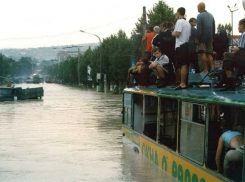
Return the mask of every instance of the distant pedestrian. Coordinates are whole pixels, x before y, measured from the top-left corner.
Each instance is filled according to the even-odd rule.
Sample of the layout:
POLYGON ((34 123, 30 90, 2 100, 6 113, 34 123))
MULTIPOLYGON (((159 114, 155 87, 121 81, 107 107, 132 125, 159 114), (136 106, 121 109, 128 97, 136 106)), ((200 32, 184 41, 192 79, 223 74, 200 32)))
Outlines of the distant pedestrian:
POLYGON ((209 63, 212 71, 214 68, 214 64, 212 55, 213 51, 213 47, 212 45, 213 39, 215 32, 215 24, 214 17, 209 13, 205 10, 205 4, 203 3, 199 3, 198 6, 198 12, 200 13, 197 17, 197 29, 196 38, 197 50, 201 55, 201 57, 204 69, 202 73, 208 73, 208 61, 209 63))
POLYGON ((191 26, 191 34, 189 40, 189 55, 190 63, 191 63, 193 68, 195 69, 195 73, 199 73, 200 72, 199 70, 198 59, 198 55, 196 51, 196 47, 197 47, 195 42, 196 36, 196 27, 195 29, 196 24, 196 20, 195 18, 191 18, 189 21, 189 22, 191 26))
POLYGON ((176 23, 174 31, 173 31, 171 36, 176 37, 175 50, 175 69, 176 83, 179 86, 175 87, 175 90, 183 89, 186 89, 187 87, 188 67, 189 63, 188 50, 188 43, 191 31, 191 27, 188 21, 184 18, 185 14, 185 8, 181 7, 177 10, 177 14, 178 20, 176 23))
POLYGON ((145 42, 146 40, 146 56, 148 60, 150 60, 152 55, 151 56, 152 52, 151 54, 152 50, 152 40, 155 36, 154 32, 153 31, 153 27, 149 27, 147 31, 146 30, 145 34, 142 39, 142 42, 145 42))

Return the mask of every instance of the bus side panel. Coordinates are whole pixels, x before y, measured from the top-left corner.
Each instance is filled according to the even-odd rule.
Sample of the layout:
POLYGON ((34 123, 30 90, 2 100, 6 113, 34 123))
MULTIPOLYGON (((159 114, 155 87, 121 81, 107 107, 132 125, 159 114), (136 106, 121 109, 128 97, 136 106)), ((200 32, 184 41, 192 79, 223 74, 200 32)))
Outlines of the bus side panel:
POLYGON ((188 162, 177 156, 174 151, 164 149, 160 147, 156 144, 148 140, 141 136, 139 136, 140 140, 140 150, 143 156, 144 156, 157 165, 163 170, 167 172, 179 181, 184 182, 194 181, 197 182, 213 182, 226 181, 221 179, 217 176, 215 176, 198 167, 193 164, 188 162))
POLYGON ((122 131, 125 137, 126 138, 135 144, 139 147, 140 147, 140 138, 138 134, 130 130, 125 127, 122 127, 122 131))

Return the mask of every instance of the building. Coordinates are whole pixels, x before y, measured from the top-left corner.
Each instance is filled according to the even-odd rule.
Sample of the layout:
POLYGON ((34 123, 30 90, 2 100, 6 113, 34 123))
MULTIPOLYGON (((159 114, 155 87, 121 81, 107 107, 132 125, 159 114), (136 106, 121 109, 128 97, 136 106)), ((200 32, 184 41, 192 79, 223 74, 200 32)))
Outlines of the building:
MULTIPOLYGON (((57 58, 59 61, 60 62, 67 60, 69 57, 74 57, 72 58, 77 57, 78 57, 78 51, 69 51, 65 50, 63 51, 59 51, 57 55, 57 58)), ((81 50, 83 51, 80 51, 80 54, 84 54, 85 51, 81 50)))

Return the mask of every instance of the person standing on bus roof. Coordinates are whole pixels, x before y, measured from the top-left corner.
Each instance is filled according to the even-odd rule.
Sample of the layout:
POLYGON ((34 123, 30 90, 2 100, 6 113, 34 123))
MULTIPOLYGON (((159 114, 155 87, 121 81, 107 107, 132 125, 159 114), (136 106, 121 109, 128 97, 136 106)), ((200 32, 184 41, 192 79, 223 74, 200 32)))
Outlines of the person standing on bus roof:
POLYGON ((208 72, 208 66, 207 59, 209 63, 211 68, 211 71, 213 71, 214 67, 213 56, 212 58, 213 48, 213 44, 212 46, 213 39, 215 32, 215 24, 214 17, 209 13, 205 10, 205 5, 203 2, 198 4, 198 12, 200 13, 197 17, 197 29, 196 36, 197 52, 201 54, 201 57, 204 69, 203 73, 207 74, 208 72))
POLYGON ((152 48, 152 39, 153 39, 155 35, 153 31, 153 27, 149 27, 147 31, 146 30, 145 34, 142 39, 142 42, 145 42, 146 40, 146 56, 149 62, 149 59, 150 61, 152 54, 151 56, 152 48))
POLYGON ((176 23, 174 31, 173 31, 171 36, 176 37, 175 48, 175 54, 176 58, 175 63, 175 68, 176 83, 180 82, 180 83, 176 88, 175 86, 175 90, 185 89, 187 88, 188 68, 189 63, 188 48, 188 43, 191 32, 191 26, 188 21, 184 18, 185 14, 185 8, 181 7, 177 10, 177 14, 178 20, 176 23))
POLYGON ((195 42, 196 34, 196 27, 195 29, 196 23, 196 19, 194 18, 190 18, 189 22, 191 26, 191 34, 189 40, 189 51, 190 63, 191 63, 193 68, 195 69, 195 73, 199 73, 200 72, 199 70, 198 59, 198 55, 196 51, 196 47, 197 47, 195 42))

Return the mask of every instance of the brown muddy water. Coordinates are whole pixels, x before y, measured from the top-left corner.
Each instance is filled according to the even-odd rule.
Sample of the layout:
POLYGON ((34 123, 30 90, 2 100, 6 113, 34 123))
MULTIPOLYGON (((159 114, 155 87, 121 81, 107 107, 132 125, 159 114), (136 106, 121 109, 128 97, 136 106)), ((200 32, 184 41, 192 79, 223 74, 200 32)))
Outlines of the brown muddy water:
POLYGON ((93 90, 76 88, 55 84, 42 84, 38 85, 26 84, 15 85, 22 88, 43 86, 45 96, 40 100, 28 100, 22 101, 0 102, 0 182, 78 182, 82 181, 103 182, 112 182, 137 181, 141 182, 156 181, 174 181, 172 178, 141 155, 134 152, 128 143, 123 141, 122 136, 121 127, 122 95, 113 95, 109 93, 99 93, 93 90))

